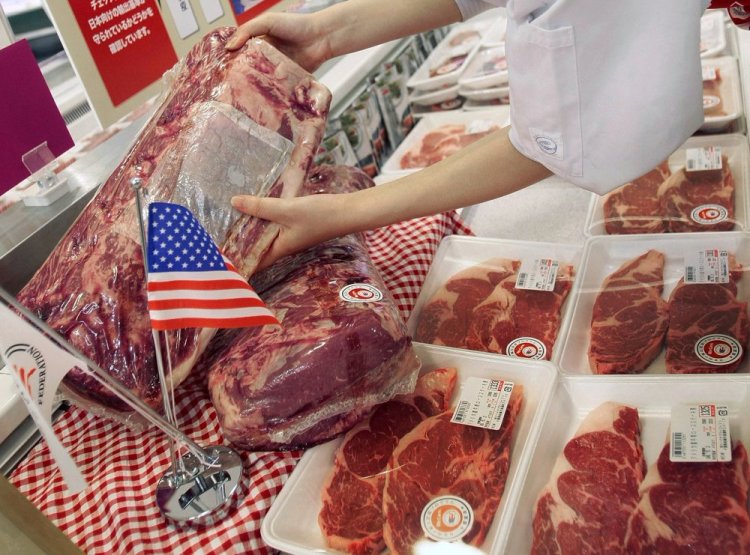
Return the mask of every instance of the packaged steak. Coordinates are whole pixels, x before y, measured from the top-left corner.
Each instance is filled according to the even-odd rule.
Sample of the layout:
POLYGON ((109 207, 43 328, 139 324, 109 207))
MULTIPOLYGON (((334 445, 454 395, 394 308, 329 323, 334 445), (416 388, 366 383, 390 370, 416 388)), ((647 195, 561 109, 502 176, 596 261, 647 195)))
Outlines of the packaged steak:
POLYGON ((406 67, 398 60, 392 63, 384 64, 382 70, 375 78, 374 83, 376 87, 377 97, 385 122, 391 148, 395 149, 412 128, 414 124, 406 83, 409 77, 406 67))
MULTIPOLYGON (((251 328, 224 332, 214 342, 201 367, 208 372, 208 388, 226 439, 241 448, 253 450, 290 449, 314 445, 346 432, 377 404, 413 390, 420 365, 411 347, 411 340, 396 305, 371 260, 363 236, 354 234, 330 241, 279 261, 253 278, 252 284, 281 323, 279 328, 251 328)), ((371 186, 373 181, 358 169, 344 167, 322 167, 313 171, 305 186, 304 194, 349 192, 371 186)))
POLYGON ((366 115, 366 109, 364 105, 359 104, 347 108, 339 118, 342 130, 344 131, 355 153, 357 166, 371 177, 378 175, 378 161, 365 119, 366 115))
MULTIPOLYGON (((156 110, 117 169, 110 176, 20 294, 18 300, 63 336, 68 342, 150 406, 161 407, 161 396, 147 305, 143 258, 132 181, 141 180, 146 203, 154 200, 171 201, 188 207, 243 276, 249 277, 278 232, 278 226, 233 211, 228 200, 237 193, 277 196, 298 195, 324 130, 331 93, 309 74, 266 42, 254 39, 234 53, 224 48, 234 29, 223 28, 206 35, 167 76, 163 95, 156 110)), ((215 331, 210 329, 183 329, 166 332, 172 383, 177 385, 186 377, 215 331)), ((63 381, 69 395, 91 408, 113 416, 124 416, 130 408, 85 374, 74 369, 63 381)))

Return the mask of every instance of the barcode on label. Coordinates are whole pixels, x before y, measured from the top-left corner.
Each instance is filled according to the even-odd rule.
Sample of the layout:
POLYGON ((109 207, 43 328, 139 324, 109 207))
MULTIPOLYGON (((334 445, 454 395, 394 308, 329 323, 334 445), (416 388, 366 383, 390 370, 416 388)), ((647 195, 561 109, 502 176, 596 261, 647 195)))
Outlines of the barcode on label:
POLYGON ((696 281, 695 280, 695 268, 691 266, 687 266, 689 267, 686 267, 685 276, 685 281, 690 282, 696 281))
POLYGON ((671 449, 672 447, 672 458, 682 458, 683 456, 684 434, 676 432, 672 434, 671 449))
POLYGON ((453 416, 452 421, 455 422, 461 423, 465 420, 466 414, 472 404, 467 401, 461 400, 453 416))
POLYGON ((694 170, 696 166, 696 163, 694 159, 688 159, 687 162, 687 170, 690 171, 694 170))
POLYGON ((728 432, 727 428, 721 427, 719 435, 719 448, 724 450, 729 449, 729 443, 728 432))
POLYGON ((520 288, 525 287, 526 283, 526 281, 528 278, 528 274, 524 272, 520 273, 517 281, 517 286, 520 288))

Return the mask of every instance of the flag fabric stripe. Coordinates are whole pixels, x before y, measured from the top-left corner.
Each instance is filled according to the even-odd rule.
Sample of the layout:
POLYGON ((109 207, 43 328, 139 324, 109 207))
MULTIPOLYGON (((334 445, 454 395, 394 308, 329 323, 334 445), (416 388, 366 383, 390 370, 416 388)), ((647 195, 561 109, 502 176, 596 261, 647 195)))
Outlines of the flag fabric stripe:
POLYGON ((173 309, 221 309, 244 308, 252 307, 259 308, 265 308, 264 303, 258 297, 238 298, 232 298, 224 299, 191 299, 187 298, 181 299, 154 300, 149 302, 149 307, 151 311, 161 311, 173 309))
MULTIPOLYGON (((179 327, 202 328, 229 328, 250 327, 264 325, 279 325, 278 320, 272 315, 258 315, 249 317, 229 318, 194 318, 190 317, 181 319, 179 327)), ((155 320, 152 319, 152 329, 161 331, 175 329, 175 327, 170 320, 165 321, 155 320)))
POLYGON ((165 320, 177 318, 189 318, 193 317, 201 319, 210 318, 220 318, 224 317, 229 318, 248 317, 269 315, 274 316, 263 306, 258 307, 246 307, 222 309, 218 310, 213 308, 208 309, 204 308, 177 308, 165 310, 151 310, 150 313, 152 320, 165 320))
POLYGON ((258 295, 250 288, 243 288, 239 289, 211 290, 196 290, 192 289, 184 290, 180 289, 148 292, 148 298, 149 302, 156 302, 178 298, 190 298, 198 300, 207 300, 242 299, 259 299, 258 295))
POLYGON ((272 324, 279 323, 244 278, 238 274, 231 262, 221 254, 211 238, 187 208, 172 203, 154 202, 149 207, 147 258, 148 269, 147 300, 153 328, 163 330, 190 327, 225 328, 272 324))
POLYGON ((207 281, 186 279, 183 277, 182 279, 163 282, 153 281, 148 284, 148 291, 166 291, 178 289, 189 290, 217 290, 233 288, 241 288, 248 289, 250 288, 246 281, 234 278, 229 279, 211 280, 207 281))

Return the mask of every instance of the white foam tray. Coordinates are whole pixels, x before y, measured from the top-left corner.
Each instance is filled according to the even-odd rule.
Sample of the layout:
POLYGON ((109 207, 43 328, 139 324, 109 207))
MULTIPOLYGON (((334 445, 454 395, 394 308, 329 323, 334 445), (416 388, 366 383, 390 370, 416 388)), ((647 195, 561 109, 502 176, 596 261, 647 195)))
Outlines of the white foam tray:
POLYGON ((499 99, 508 98, 510 94, 510 90, 509 86, 501 86, 499 87, 480 89, 465 89, 459 88, 459 94, 469 100, 478 101, 485 101, 499 99))
MULTIPOLYGON (((587 356, 590 342, 590 324, 594 302, 605 279, 626 262, 652 249, 662 252, 665 256, 663 299, 667 300, 675 286, 684 275, 684 258, 687 254, 711 248, 728 249, 745 268, 750 268, 750 235, 739 232, 713 232, 707 233, 617 236, 606 236, 591 238, 586 242, 580 271, 569 300, 571 311, 560 332, 558 340, 561 346, 554 351, 552 360, 557 363, 564 375, 593 375, 587 356)), ((745 271, 738 285, 738 301, 750 301, 750 272, 745 271)), ((666 375, 665 353, 663 348, 661 353, 643 373, 666 375)), ((737 372, 750 372, 750 357, 746 357, 737 372)), ((620 375, 620 380, 634 379, 634 375, 620 375)), ((595 376, 600 379, 605 376, 595 376)))
MULTIPOLYGON (((668 158, 668 164, 673 172, 685 167, 686 152, 687 148, 705 148, 713 146, 721 146, 722 154, 726 155, 735 181, 735 231, 748 230, 750 226, 750 153, 747 139, 744 135, 736 134, 699 136, 690 138, 668 158)), ((607 235, 604 223, 604 196, 592 195, 584 230, 587 236, 607 235)))
POLYGON ((723 10, 709 10, 701 17, 701 35, 700 54, 702 58, 707 58, 719 56, 725 53, 727 48, 726 25, 723 10))
MULTIPOLYGON (((508 379, 524 386, 524 402, 516 424, 511 455, 511 464, 500 506, 487 535, 486 541, 480 548, 480 553, 499 553, 497 545, 504 542, 509 530, 509 522, 514 512, 515 500, 526 476, 527 459, 538 434, 541 419, 550 400, 557 376, 555 367, 551 363, 522 361, 485 354, 465 352, 427 345, 415 344, 415 350, 422 363, 422 372, 442 367, 457 367, 459 379, 453 401, 457 399, 462 381, 470 377, 494 377, 508 379)), ((332 467, 335 452, 341 441, 337 439, 307 451, 288 480, 263 521, 261 531, 264 541, 272 547, 291 554, 304 555, 311 553, 338 553, 327 548, 316 519, 322 507, 321 498, 322 487, 332 467)))
POLYGON ((736 58, 729 56, 701 59, 702 67, 712 67, 718 69, 722 81, 720 92, 722 98, 724 115, 718 116, 706 116, 700 130, 711 133, 719 133, 729 130, 733 123, 741 117, 743 112, 739 73, 736 58))
POLYGON ((492 25, 492 21, 484 18, 455 25, 446 36, 430 54, 426 60, 408 80, 407 87, 424 91, 435 90, 447 85, 456 84, 466 68, 473 55, 481 47, 481 42, 492 25), (449 59, 462 54, 467 54, 466 59, 454 71, 430 77, 430 71, 439 67, 449 59), (460 45, 451 45, 452 41, 461 33, 475 30, 479 35, 476 41, 460 45))
POLYGON ((381 168, 381 174, 407 174, 419 169, 401 169, 400 161, 404 154, 415 145, 428 133, 442 126, 450 124, 470 124, 475 121, 486 120, 494 122, 501 126, 509 125, 509 117, 510 111, 509 106, 499 106, 485 110, 468 112, 458 111, 453 111, 441 113, 426 114, 420 120, 393 153, 381 168))
POLYGON ((488 48, 480 48, 472 57, 464 73, 458 81, 459 86, 463 89, 484 89, 498 87, 508 82, 508 74, 507 59, 505 69, 489 68, 485 68, 486 64, 490 63, 496 58, 500 57, 505 58, 505 45, 488 48))
POLYGON ((418 90, 412 91, 409 95, 409 99, 410 103, 420 106, 431 106, 435 104, 446 102, 454 99, 459 96, 459 87, 458 83, 453 85, 447 85, 443 88, 430 91, 424 91, 418 90))
POLYGON ((565 377, 560 380, 546 414, 536 447, 532 453, 525 481, 517 502, 515 517, 511 523, 508 541, 497 545, 501 554, 529 554, 532 541, 532 519, 538 495, 549 479, 556 459, 588 413, 604 402, 613 401, 638 408, 641 427, 641 439, 647 464, 651 465, 658 457, 667 439, 671 409, 673 405, 702 402, 726 402, 730 410, 730 438, 742 441, 750 449, 750 413, 746 410, 750 403, 750 376, 735 376, 657 377, 642 376, 636 379, 624 381, 614 377, 565 377))
MULTIPOLYGON (((525 259, 532 262, 536 258, 549 258, 574 265, 574 289, 583 254, 583 247, 578 245, 570 245, 559 243, 551 243, 507 240, 451 235, 442 240, 421 290, 417 301, 408 321, 407 326, 410 335, 414 337, 422 309, 439 289, 456 273, 489 259, 498 257, 521 260, 525 259)), ((571 306, 572 289, 561 309, 561 331, 568 311, 571 306)), ((552 354, 560 349, 561 332, 558 335, 552 354)))

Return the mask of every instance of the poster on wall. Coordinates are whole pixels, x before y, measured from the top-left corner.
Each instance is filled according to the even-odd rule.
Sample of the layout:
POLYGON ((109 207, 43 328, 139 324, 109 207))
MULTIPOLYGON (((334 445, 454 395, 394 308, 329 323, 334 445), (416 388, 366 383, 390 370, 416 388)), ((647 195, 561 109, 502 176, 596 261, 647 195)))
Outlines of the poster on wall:
POLYGON ((157 6, 156 0, 91 0, 70 3, 81 33, 92 56, 113 106, 117 106, 158 79, 177 62, 177 55, 157 6))
POLYGON ((68 55, 84 87, 88 101, 101 125, 106 127, 133 111, 161 91, 161 77, 207 33, 217 27, 238 25, 281 2, 281 0, 45 0, 45 5, 68 55))

